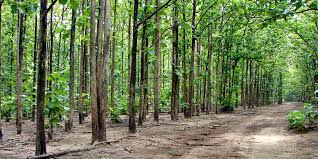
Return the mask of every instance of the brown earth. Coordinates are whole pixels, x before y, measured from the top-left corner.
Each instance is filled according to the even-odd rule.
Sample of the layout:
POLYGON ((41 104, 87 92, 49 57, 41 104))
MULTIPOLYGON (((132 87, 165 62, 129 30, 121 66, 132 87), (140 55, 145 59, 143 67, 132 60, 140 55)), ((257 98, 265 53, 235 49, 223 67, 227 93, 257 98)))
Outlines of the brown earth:
MULTIPOLYGON (((227 114, 217 114, 196 116, 190 119, 185 119, 180 115, 180 120, 176 122, 171 122, 169 114, 161 114, 160 119, 160 124, 156 125, 150 118, 142 127, 138 127, 138 133, 130 136, 127 132, 127 124, 108 124, 107 137, 109 141, 119 140, 110 144, 102 144, 89 151, 72 153, 59 157, 60 158, 148 158, 178 158, 182 159, 193 158, 246 158, 265 159, 280 158, 293 159, 306 158, 310 159, 314 158, 318 158, 318 130, 315 129, 305 133, 298 133, 287 130, 288 125, 287 116, 288 112, 301 106, 299 103, 286 103, 282 105, 274 105, 255 108, 251 110, 237 110, 233 113, 227 114)), ((14 121, 8 123, 4 123, 4 141, 0 142, 0 158, 23 158, 34 155, 35 147, 35 123, 30 121, 24 121, 22 135, 15 135, 16 131, 14 121)), ((47 143, 47 153, 60 152, 64 150, 71 150, 90 146, 91 132, 91 126, 88 118, 83 126, 76 123, 72 133, 67 133, 63 132, 63 128, 56 130, 52 140, 47 143)))

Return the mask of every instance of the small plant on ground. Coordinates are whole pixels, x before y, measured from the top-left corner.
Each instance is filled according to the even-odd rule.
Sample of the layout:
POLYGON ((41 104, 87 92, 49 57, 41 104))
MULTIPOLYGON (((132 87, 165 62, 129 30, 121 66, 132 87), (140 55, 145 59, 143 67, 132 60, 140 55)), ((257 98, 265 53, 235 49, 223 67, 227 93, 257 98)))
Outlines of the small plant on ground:
POLYGON ((295 110, 291 112, 288 114, 289 128, 292 129, 299 130, 299 131, 307 129, 314 125, 317 120, 318 122, 318 112, 316 107, 310 104, 306 103, 305 103, 303 108, 299 110, 295 110))

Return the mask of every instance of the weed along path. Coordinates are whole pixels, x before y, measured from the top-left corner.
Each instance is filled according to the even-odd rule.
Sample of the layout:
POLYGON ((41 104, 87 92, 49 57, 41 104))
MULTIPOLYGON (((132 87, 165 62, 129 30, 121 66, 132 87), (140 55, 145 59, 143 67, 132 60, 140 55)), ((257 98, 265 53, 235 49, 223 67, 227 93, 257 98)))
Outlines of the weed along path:
MULTIPOLYGON (((260 107, 249 110, 238 110, 230 114, 204 115, 198 116, 188 119, 184 119, 180 115, 180 120, 176 122, 171 122, 169 114, 162 114, 160 120, 160 125, 153 124, 152 120, 148 120, 143 127, 139 128, 137 135, 128 135, 126 124, 110 124, 107 128, 107 137, 109 142, 96 145, 94 147, 90 146, 90 121, 86 120, 86 124, 79 126, 77 124, 72 133, 64 133, 62 128, 54 134, 54 139, 48 142, 48 153, 55 153, 62 152, 66 150, 81 149, 80 152, 67 153, 58 158, 181 158, 240 158, 263 159, 284 158, 289 159, 310 158, 318 158, 318 130, 313 130, 306 133, 297 133, 288 131, 287 115, 289 111, 300 107, 300 103, 286 103, 282 105, 275 105, 260 107)), ((35 125, 29 121, 25 121, 24 133, 21 135, 15 135, 15 131, 14 122, 5 124, 6 137, 0 145, 0 158, 25 158, 33 155, 35 147, 34 139, 35 125)))

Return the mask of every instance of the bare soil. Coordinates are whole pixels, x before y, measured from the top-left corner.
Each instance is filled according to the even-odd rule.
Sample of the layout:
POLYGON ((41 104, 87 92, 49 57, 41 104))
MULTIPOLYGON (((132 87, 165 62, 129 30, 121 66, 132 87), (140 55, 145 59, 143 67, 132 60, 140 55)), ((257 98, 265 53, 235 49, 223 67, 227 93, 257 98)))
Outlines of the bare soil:
MULTIPOLYGON (((288 125, 287 116, 288 112, 301 106, 299 103, 286 103, 282 105, 275 105, 259 107, 249 110, 237 110, 233 113, 225 114, 216 114, 196 116, 190 119, 185 119, 180 115, 180 120, 175 122, 171 121, 169 114, 161 114, 160 119, 160 123, 158 126, 151 118, 151 114, 143 127, 138 127, 138 133, 134 135, 128 134, 127 123, 119 124, 108 124, 107 137, 108 141, 119 141, 108 144, 102 144, 89 151, 72 153, 59 157, 60 158, 125 158, 180 158, 184 159, 191 158, 244 158, 267 159, 277 158, 296 159, 302 158, 307 159, 318 158, 318 130, 314 129, 305 133, 296 133, 287 129, 288 125)), ((0 158, 25 158, 29 156, 33 156, 35 151, 35 123, 30 121, 24 121, 23 126, 23 133, 17 136, 14 121, 9 123, 4 123, 4 141, 0 142, 0 158)), ((91 131, 90 119, 86 119, 85 124, 81 125, 76 124, 71 133, 65 133, 63 128, 55 129, 54 139, 47 142, 47 152, 51 153, 80 148, 90 147, 91 131)))

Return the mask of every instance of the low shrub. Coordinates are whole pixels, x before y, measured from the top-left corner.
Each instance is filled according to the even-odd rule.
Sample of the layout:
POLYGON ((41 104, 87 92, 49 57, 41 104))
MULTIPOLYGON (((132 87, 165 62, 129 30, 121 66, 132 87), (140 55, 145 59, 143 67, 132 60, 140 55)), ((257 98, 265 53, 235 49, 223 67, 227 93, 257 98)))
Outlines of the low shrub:
POLYGON ((312 105, 305 103, 303 108, 302 108, 299 110, 295 110, 289 113, 288 116, 289 125, 289 129, 303 130, 307 129, 315 124, 316 121, 318 121, 318 112, 316 107, 312 105))

